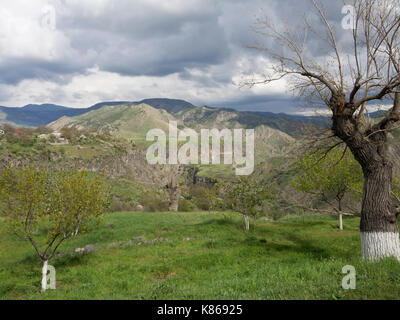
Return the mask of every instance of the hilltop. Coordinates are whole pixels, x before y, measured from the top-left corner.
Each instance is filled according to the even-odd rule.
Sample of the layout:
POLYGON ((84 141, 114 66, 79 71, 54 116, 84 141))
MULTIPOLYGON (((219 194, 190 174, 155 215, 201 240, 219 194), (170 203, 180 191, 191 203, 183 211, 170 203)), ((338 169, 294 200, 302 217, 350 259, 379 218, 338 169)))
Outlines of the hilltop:
POLYGON ((108 132, 113 135, 119 137, 139 141, 144 140, 147 133, 150 129, 158 128, 168 132, 168 127, 169 121, 178 120, 163 109, 157 109, 143 103, 139 104, 124 103, 119 105, 107 105, 75 117, 63 117, 47 125, 54 130, 60 130, 64 127, 76 127, 76 128, 93 130, 101 132, 108 132))

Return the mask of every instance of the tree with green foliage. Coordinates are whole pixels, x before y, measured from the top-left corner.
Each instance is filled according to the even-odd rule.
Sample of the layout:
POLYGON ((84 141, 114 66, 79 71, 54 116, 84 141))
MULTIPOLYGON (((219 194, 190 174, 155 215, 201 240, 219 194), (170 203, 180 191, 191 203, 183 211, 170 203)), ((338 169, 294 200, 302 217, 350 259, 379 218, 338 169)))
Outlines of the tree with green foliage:
POLYGON ((217 182, 214 186, 210 187, 206 187, 204 192, 208 206, 208 210, 209 212, 213 211, 217 211, 223 207, 223 200, 221 197, 221 185, 217 182))
POLYGON ((339 229, 343 231, 343 217, 344 211, 343 201, 347 195, 356 197, 362 194, 363 178, 363 173, 361 167, 349 150, 337 147, 327 153, 323 153, 320 151, 308 152, 301 158, 297 164, 297 169, 299 173, 294 179, 293 186, 298 190, 312 195, 319 200, 321 200, 329 205, 335 214, 339 215, 339 229))
POLYGON ((105 187, 103 179, 98 176, 89 176, 89 172, 76 170, 52 172, 32 167, 15 169, 7 168, 0 173, 0 213, 4 218, 4 222, 8 230, 20 238, 29 241, 43 263, 42 290, 47 288, 46 279, 48 263, 55 255, 57 250, 64 241, 81 233, 86 233, 95 227, 100 221, 105 208, 109 205, 109 189, 105 187), (40 236, 44 229, 46 237, 40 236))
POLYGON ((245 229, 248 230, 250 229, 249 217, 256 218, 261 211, 260 208, 264 201, 272 199, 272 196, 267 187, 249 177, 241 177, 232 183, 225 183, 223 186, 223 192, 230 208, 234 211, 243 215, 245 222, 245 229))

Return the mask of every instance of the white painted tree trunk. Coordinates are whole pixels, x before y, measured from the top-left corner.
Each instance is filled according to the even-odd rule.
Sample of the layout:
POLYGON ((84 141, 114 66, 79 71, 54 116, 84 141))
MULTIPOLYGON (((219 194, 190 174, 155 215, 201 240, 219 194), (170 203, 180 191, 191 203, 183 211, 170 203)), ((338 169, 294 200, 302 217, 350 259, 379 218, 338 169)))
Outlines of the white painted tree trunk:
POLYGON ((42 275, 42 292, 45 292, 47 289, 47 281, 48 265, 48 260, 47 260, 43 262, 42 275))
POLYGON ((368 260, 374 261, 379 260, 386 257, 396 257, 400 262, 400 242, 399 233, 391 232, 361 232, 361 239, 362 251, 363 259, 368 260))
POLYGON ((246 231, 250 230, 249 217, 246 215, 244 215, 245 223, 245 230, 248 230, 246 231))
POLYGON ((343 230, 343 214, 340 213, 339 216, 339 229, 342 230, 343 230))

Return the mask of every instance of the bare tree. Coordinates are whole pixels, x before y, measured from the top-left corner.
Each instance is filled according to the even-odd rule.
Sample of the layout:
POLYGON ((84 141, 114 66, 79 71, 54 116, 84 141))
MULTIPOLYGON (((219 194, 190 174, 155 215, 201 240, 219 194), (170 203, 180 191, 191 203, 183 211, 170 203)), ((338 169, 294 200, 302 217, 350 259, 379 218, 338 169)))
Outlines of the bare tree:
POLYGON ((370 260, 374 260, 390 256, 400 260, 400 243, 397 219, 400 210, 392 204, 391 189, 393 160, 388 149, 388 131, 395 129, 400 119, 400 63, 399 39, 400 29, 399 0, 354 0, 353 5, 355 9, 354 30, 341 30, 352 33, 351 45, 344 48, 340 46, 334 26, 330 22, 322 5, 315 0, 310 0, 319 19, 318 30, 306 19, 302 31, 291 31, 288 27, 278 28, 267 18, 259 19, 260 27, 256 31, 274 41, 279 50, 259 45, 252 47, 263 51, 275 62, 270 72, 258 79, 254 78, 248 81, 248 85, 267 84, 285 78, 297 93, 308 98, 310 102, 315 102, 329 108, 332 116, 332 133, 348 147, 362 167, 365 180, 363 195, 360 226, 363 258, 370 260), (392 99, 395 105, 380 122, 370 123, 365 121, 366 104, 383 99, 392 99), (325 59, 314 58, 307 47, 309 34, 323 42, 330 52, 325 59))
POLYGON ((158 165, 153 172, 153 178, 156 184, 160 186, 165 192, 168 198, 168 210, 172 212, 177 212, 179 205, 179 200, 181 196, 182 190, 181 179, 184 169, 184 165, 176 165, 166 164, 164 165, 158 165))

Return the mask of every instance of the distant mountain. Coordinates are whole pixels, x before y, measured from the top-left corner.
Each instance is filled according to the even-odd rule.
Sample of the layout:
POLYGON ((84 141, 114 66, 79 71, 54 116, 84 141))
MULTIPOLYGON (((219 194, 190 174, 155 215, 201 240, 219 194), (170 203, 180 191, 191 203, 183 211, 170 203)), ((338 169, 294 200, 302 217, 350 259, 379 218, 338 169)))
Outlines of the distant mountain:
POLYGON ((115 136, 133 140, 140 145, 149 143, 144 141, 148 131, 155 128, 161 129, 168 135, 169 121, 173 120, 178 122, 178 129, 189 128, 195 129, 198 133, 202 128, 215 128, 219 129, 226 128, 250 128, 255 129, 255 157, 256 163, 275 157, 281 157, 287 154, 297 145, 296 139, 284 132, 264 124, 262 120, 256 122, 244 124, 240 112, 226 109, 213 109, 205 107, 192 107, 191 109, 185 108, 178 113, 172 114, 163 109, 158 109, 146 104, 123 103, 122 105, 106 105, 98 109, 93 110, 85 114, 73 117, 63 117, 47 125, 55 130, 59 130, 65 127, 74 127, 81 129, 97 130, 101 132, 108 132, 115 136))
POLYGON ((155 98, 153 99, 146 99, 139 102, 134 103, 139 104, 143 103, 151 106, 158 109, 163 109, 172 114, 178 113, 179 112, 183 110, 189 110, 196 107, 194 105, 186 101, 182 100, 172 99, 155 98))
POLYGON ((113 102, 104 102, 98 103, 88 108, 82 109, 80 109, 86 111, 82 113, 85 113, 94 110, 100 109, 101 108, 105 106, 114 106, 130 104, 132 103, 128 101, 115 101, 113 102))
POLYGON ((116 136, 129 139, 139 140, 143 140, 150 129, 158 128, 168 132, 169 121, 176 120, 171 114, 164 110, 154 108, 144 103, 140 104, 125 103, 121 105, 107 105, 103 106, 98 109, 93 109, 89 112, 75 117, 67 117, 65 116, 47 125, 55 130, 59 130, 65 127, 75 127, 81 129, 88 129, 108 132, 116 136))
POLYGON ((43 104, 39 105, 31 104, 25 106, 21 108, 16 108, 0 106, 0 123, 10 123, 19 126, 27 126, 36 127, 42 125, 46 125, 64 116, 72 117, 84 114, 101 108, 105 106, 114 106, 130 104, 147 104, 159 109, 163 109, 173 114, 184 109, 195 107, 190 103, 182 100, 170 99, 158 99, 147 99, 137 102, 120 101, 108 102, 102 102, 94 105, 88 108, 68 108, 68 107, 51 104, 43 104))
POLYGON ((36 105, 31 104, 20 108, 0 107, 0 123, 11 123, 20 126, 30 126, 35 127, 52 122, 63 116, 75 116, 87 112, 87 109, 78 109, 70 108, 62 106, 50 104, 36 105))
POLYGON ((35 104, 30 104, 25 106, 22 109, 29 112, 31 111, 34 112, 45 112, 62 111, 66 111, 71 109, 63 106, 51 104, 43 104, 39 105, 35 104))
POLYGON ((265 112, 240 112, 233 109, 204 107, 197 107, 185 100, 153 98, 155 99, 147 99, 137 102, 119 101, 98 103, 88 108, 70 108, 53 104, 29 105, 19 108, 0 107, 0 123, 8 122, 20 126, 30 126, 35 127, 51 123, 63 117, 73 117, 81 115, 109 106, 119 107, 120 106, 145 104, 151 106, 156 109, 163 110, 188 124, 191 127, 202 126, 200 127, 209 126, 223 127, 231 126, 253 128, 263 125, 282 131, 294 137, 298 136, 302 134, 304 125, 313 125, 319 127, 327 127, 329 124, 329 119, 324 117, 305 117, 282 114, 277 114, 265 112))
POLYGON ((242 112, 231 109, 224 109, 204 107, 197 107, 190 109, 185 109, 174 115, 183 121, 187 125, 193 127, 226 128, 236 127, 253 128, 264 125, 278 130, 295 137, 302 135, 306 130, 307 126, 310 126, 326 128, 330 126, 330 119, 326 117, 316 116, 310 117, 282 114, 277 114, 265 112, 242 112))

